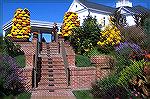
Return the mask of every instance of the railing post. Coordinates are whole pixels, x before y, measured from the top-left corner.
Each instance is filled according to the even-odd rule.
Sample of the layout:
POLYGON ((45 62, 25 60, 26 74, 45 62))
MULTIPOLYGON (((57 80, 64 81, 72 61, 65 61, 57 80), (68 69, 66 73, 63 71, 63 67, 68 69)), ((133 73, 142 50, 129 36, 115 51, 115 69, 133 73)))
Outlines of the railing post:
POLYGON ((35 51, 34 60, 34 88, 38 87, 37 86, 37 67, 38 63, 37 65, 38 60, 39 48, 38 38, 37 36, 36 42, 36 46, 34 47, 36 47, 35 51))

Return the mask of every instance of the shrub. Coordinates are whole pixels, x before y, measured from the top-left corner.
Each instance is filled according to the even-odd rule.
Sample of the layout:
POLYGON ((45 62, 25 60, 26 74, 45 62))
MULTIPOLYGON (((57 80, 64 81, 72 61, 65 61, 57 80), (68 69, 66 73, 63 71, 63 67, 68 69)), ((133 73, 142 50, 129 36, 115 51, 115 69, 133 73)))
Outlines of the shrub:
POLYGON ((90 57, 92 56, 96 56, 102 54, 102 52, 96 47, 92 49, 91 50, 84 53, 83 55, 90 57))
POLYGON ((113 46, 119 44, 121 40, 121 35, 119 30, 115 25, 111 24, 111 21, 110 23, 107 27, 106 25, 105 29, 101 32, 102 36, 101 34, 100 39, 97 43, 98 45, 103 47, 104 49, 106 47, 107 49, 107 46, 113 46))
POLYGON ((78 67, 86 67, 91 66, 91 62, 89 58, 86 56, 80 55, 76 55, 75 60, 77 68, 78 67))
POLYGON ((72 34, 70 36, 69 40, 75 51, 75 53, 77 53, 83 55, 83 53, 85 53, 87 49, 89 51, 90 50, 94 47, 96 46, 101 34, 100 33, 100 29, 96 19, 90 16, 86 17, 88 18, 85 18, 83 23, 82 26, 75 28, 72 30, 72 34))
POLYGON ((144 66, 144 61, 143 60, 141 61, 135 62, 134 61, 132 65, 127 67, 120 72, 119 74, 119 78, 117 84, 120 86, 128 86, 129 81, 135 76, 140 75, 142 75, 142 73, 144 66))
POLYGON ((128 96, 128 92, 124 87, 120 86, 117 85, 118 77, 117 75, 111 75, 93 84, 92 87, 91 91, 92 95, 96 98, 108 99, 112 99, 113 97, 113 99, 118 97, 122 99, 123 98, 127 98, 128 96))
POLYGON ((24 78, 19 77, 18 72, 18 67, 19 67, 16 62, 15 58, 11 58, 13 57, 7 55, 3 55, 2 57, 1 55, 2 62, 0 64, 0 73, 1 71, 0 75, 1 81, 0 80, 1 84, 0 82, 1 85, 0 85, 4 90, 1 91, 7 95, 11 94, 15 96, 16 95, 25 90, 24 89, 22 82, 24 78))
POLYGON ((24 53, 22 50, 21 52, 20 45, 16 45, 10 40, 6 38, 5 37, 4 45, 4 49, 6 53, 7 54, 12 57, 15 57, 19 55, 24 55, 24 53))

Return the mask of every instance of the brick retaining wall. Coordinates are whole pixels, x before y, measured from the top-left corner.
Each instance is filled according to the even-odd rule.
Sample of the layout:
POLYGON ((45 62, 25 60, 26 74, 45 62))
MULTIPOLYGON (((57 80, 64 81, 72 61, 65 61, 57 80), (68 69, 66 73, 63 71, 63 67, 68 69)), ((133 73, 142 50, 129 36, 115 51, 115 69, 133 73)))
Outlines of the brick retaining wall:
POLYGON ((95 82, 96 78, 96 68, 94 67, 74 67, 70 68, 71 71, 70 72, 71 78, 70 76, 71 80, 70 82, 71 84, 71 88, 75 90, 80 89, 84 89, 84 88, 88 89, 86 88, 91 88, 91 83, 94 82, 95 82))

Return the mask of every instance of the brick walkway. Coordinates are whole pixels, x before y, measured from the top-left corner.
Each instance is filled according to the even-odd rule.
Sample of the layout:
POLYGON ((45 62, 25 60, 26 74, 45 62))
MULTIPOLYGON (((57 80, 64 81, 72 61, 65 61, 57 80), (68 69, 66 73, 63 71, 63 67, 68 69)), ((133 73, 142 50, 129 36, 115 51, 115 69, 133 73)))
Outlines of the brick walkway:
POLYGON ((49 92, 45 90, 37 91, 33 91, 31 97, 31 99, 76 99, 74 95, 71 90, 66 90, 62 89, 60 90, 56 90, 53 92, 49 92))

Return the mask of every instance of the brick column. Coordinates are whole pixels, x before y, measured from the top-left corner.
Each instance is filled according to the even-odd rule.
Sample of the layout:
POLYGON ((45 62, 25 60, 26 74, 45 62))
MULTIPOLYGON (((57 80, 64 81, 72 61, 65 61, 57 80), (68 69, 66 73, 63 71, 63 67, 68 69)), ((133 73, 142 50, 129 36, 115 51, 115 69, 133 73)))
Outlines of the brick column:
POLYGON ((67 43, 65 43, 65 47, 67 55, 67 59, 69 64, 69 67, 75 67, 75 55, 74 51, 71 46, 67 43))

